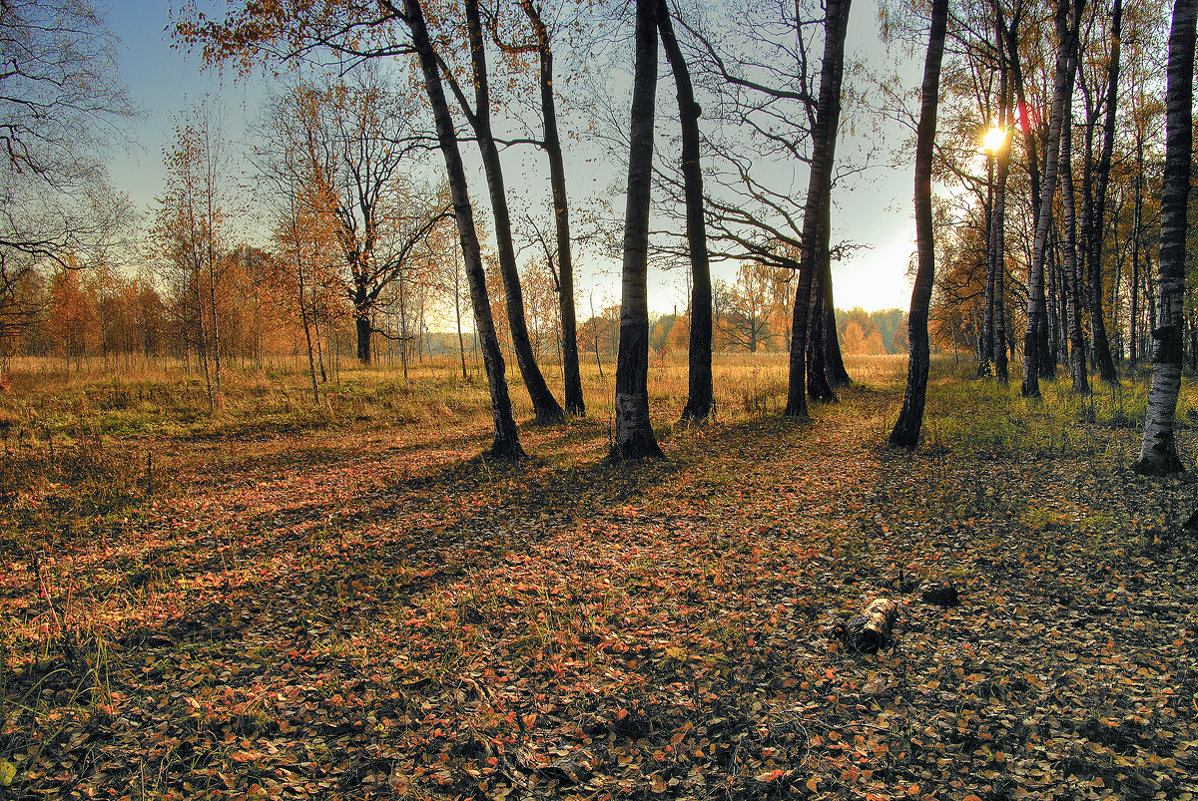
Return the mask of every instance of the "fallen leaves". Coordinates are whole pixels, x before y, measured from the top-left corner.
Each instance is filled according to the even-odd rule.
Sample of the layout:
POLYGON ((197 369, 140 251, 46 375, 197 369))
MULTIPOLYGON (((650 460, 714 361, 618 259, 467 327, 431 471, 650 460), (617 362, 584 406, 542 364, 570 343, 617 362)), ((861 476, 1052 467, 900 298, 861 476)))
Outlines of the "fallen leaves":
POLYGON ((815 798, 1184 797, 1198 768, 1198 625, 1192 542, 1166 533, 1129 543, 1119 520, 1148 517, 1143 505, 1164 502, 1079 457, 995 463, 992 457, 878 451, 859 420, 884 408, 888 396, 864 393, 831 410, 812 428, 774 420, 691 433, 673 446, 671 463, 631 469, 603 465, 604 433, 585 426, 527 431, 547 461, 514 466, 461 462, 468 445, 427 452, 392 443, 326 442, 319 458, 281 458, 233 460, 119 529, 44 562, 41 576, 24 563, 0 577, 0 607, 9 625, 5 698, 22 704, 0 724, 0 772, 21 797, 122 794, 136 780, 163 798, 443 798, 806 797, 815 798), (827 635, 880 595, 901 600, 892 647, 862 656, 827 635), (957 589, 956 604, 918 597, 937 581, 957 589), (44 631, 52 604, 63 624, 44 631))

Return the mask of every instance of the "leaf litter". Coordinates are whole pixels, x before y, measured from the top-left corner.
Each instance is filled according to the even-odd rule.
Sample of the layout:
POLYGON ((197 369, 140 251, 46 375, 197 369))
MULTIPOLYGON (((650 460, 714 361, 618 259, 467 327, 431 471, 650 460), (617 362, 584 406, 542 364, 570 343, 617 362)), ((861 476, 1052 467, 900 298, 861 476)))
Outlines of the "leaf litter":
POLYGON ((893 396, 859 391, 806 426, 769 418, 677 434, 665 462, 621 467, 604 462, 605 432, 592 422, 522 432, 533 460, 512 467, 479 459, 486 432, 446 436, 424 449, 416 432, 286 435, 214 452, 178 442, 179 489, 122 520, 101 522, 86 540, 47 543, 42 553, 9 554, 0 577, 4 704, 0 727, 0 798, 318 798, 377 799, 857 798, 861 799, 1192 798, 1198 783, 1198 632, 1194 539, 1173 524, 1194 494, 1186 479, 1152 482, 1070 452, 1001 454, 939 446, 910 454, 877 447, 879 432, 861 421, 888 413, 893 396), (838 631, 874 598, 899 604, 892 643, 873 656, 848 649, 838 631), (957 604, 924 601, 921 587, 954 588, 957 604))

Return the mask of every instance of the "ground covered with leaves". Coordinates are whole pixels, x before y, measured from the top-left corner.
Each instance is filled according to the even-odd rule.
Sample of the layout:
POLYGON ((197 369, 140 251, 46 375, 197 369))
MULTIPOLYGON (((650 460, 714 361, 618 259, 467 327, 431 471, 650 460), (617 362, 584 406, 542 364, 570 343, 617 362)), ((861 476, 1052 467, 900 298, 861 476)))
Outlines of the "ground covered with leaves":
POLYGON ((1037 407, 988 384, 944 377, 932 387, 926 446, 913 454, 883 447, 901 395, 895 375, 851 390, 804 425, 763 414, 669 435, 666 462, 617 466, 606 463, 607 427, 595 419, 520 432, 532 459, 514 466, 484 461, 486 430, 359 423, 358 428, 157 442, 159 489, 119 515, 96 516, 82 538, 29 497, 7 500, 44 541, 4 554, 0 572, 0 798, 273 798, 596 799, 920 798, 965 801, 1034 798, 1187 799, 1198 792, 1198 539, 1180 528, 1196 500, 1192 478, 1143 479, 1127 470, 1139 444, 1134 415, 1056 395, 1037 407), (844 647, 837 627, 878 596, 896 599, 900 608, 893 644, 871 656, 844 647), (925 602, 921 590, 935 581, 959 590, 956 606, 925 602))

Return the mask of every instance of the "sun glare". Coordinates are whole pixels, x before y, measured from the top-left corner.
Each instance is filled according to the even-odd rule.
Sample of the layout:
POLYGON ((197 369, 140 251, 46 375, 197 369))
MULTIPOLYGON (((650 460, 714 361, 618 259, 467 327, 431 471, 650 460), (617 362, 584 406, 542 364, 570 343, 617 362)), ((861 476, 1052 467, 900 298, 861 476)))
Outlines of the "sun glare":
POLYGON ((992 126, 984 135, 982 139, 983 149, 988 153, 996 153, 1002 149, 1006 143, 1007 135, 1006 129, 996 126, 992 126))

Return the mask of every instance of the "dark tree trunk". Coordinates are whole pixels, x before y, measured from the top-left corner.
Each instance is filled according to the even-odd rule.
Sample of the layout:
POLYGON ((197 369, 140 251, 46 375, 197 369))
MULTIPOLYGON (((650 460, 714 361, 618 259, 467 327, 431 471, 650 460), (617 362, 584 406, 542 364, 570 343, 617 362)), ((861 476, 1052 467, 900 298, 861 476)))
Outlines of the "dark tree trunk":
POLYGON ((1082 322, 1082 291, 1083 273, 1077 257, 1076 224, 1076 209, 1071 161, 1072 153, 1072 126, 1067 116, 1062 133, 1060 152, 1060 178, 1062 193, 1063 224, 1065 236, 1063 246, 1068 308, 1067 312, 1069 328, 1070 350, 1070 368, 1073 384, 1072 391, 1077 394, 1088 394, 1090 390, 1087 372, 1086 350, 1082 322))
POLYGON ((825 326, 826 322, 824 294, 824 283, 825 277, 821 270, 816 272, 811 292, 811 308, 809 312, 809 323, 807 355, 807 380, 808 396, 810 400, 819 403, 836 403, 838 399, 828 379, 825 345, 825 326))
POLYGON ((918 445, 923 418, 929 369, 930 351, 928 328, 928 314, 934 283, 934 237, 931 203, 931 170, 938 109, 940 71, 943 53, 948 13, 948 0, 933 0, 930 34, 921 94, 921 111, 918 125, 915 158, 915 209, 918 262, 908 321, 909 355, 907 384, 902 409, 889 438, 890 444, 911 449, 918 445))
POLYGON ((1143 220, 1143 193, 1144 189, 1143 172, 1143 136, 1137 132, 1136 145, 1136 179, 1135 184, 1133 228, 1132 277, 1130 291, 1129 354, 1129 368, 1134 370, 1137 365, 1138 352, 1139 280, 1140 255, 1143 220))
POLYGON ((1060 276, 1056 255, 1058 250, 1054 228, 1050 233, 1050 240, 1045 264, 1046 280, 1045 323, 1040 332, 1039 377, 1046 380, 1055 380, 1057 366, 1063 347, 1063 340, 1060 311, 1061 307, 1059 300, 1062 295, 1060 276))
POLYGON ((812 133, 812 152, 807 200, 805 204, 799 277, 793 316, 787 399, 784 415, 804 419, 808 417, 806 397, 806 359, 808 327, 808 313, 811 302, 812 281, 821 263, 821 249, 827 249, 830 234, 825 223, 829 217, 831 178, 840 108, 839 75, 842 69, 850 0, 826 0, 825 43, 815 124, 812 133))
MULTIPOLYGON (((1006 385, 1008 378, 1007 335, 1005 304, 1005 212, 1010 153, 1010 142, 1005 136, 1004 141, 995 156, 996 168, 996 178, 990 227, 992 268, 994 275, 994 358, 996 379, 1006 385)), ((1012 122, 1008 57, 1004 52, 1006 39, 1004 24, 1000 9, 996 8, 995 19, 996 40, 998 45, 1000 74, 999 103, 999 121, 1004 130, 1012 122)))
POLYGON ((434 115, 440 148, 444 158, 474 313, 476 336, 480 344, 491 397, 495 438, 489 454, 502 459, 518 459, 524 456, 512 414, 500 344, 496 335, 487 290, 480 248, 469 198, 467 180, 452 120, 441 83, 436 55, 429 38, 419 0, 404 0, 403 4, 406 21, 412 33, 413 45, 419 58, 427 95, 434 115))
MULTIPOLYGON (((819 381, 826 385, 825 400, 836 403, 835 387, 851 385, 851 380, 845 368, 840 348, 835 315, 831 269, 830 232, 831 204, 830 199, 823 207, 822 234, 819 253, 820 260, 818 281, 820 294, 819 306, 821 310, 819 326, 823 336, 809 342, 808 348, 819 347, 821 353, 818 361, 822 362, 819 381)), ((832 78, 834 96, 840 98, 842 90, 844 58, 842 44, 840 56, 834 60, 832 78)), ((828 144, 827 157, 830 164, 834 163, 837 140, 834 130, 828 144)), ((846 8, 843 26, 846 32, 848 12, 846 8)), ((839 117, 839 103, 836 111, 839 117)))
POLYGON ((563 410, 549 389, 537 364, 528 332, 522 292, 511 231, 510 213, 508 207, 500 157, 491 127, 489 89, 478 0, 465 0, 464 6, 470 42, 472 70, 475 92, 475 109, 468 116, 477 138, 490 196, 495 226, 495 236, 499 263, 504 285, 509 327, 514 353, 532 403, 538 424, 565 422, 563 410))
POLYGON ((372 359, 371 344, 372 324, 369 310, 364 312, 359 310, 355 316, 356 348, 357 360, 364 365, 369 365, 372 359))
POLYGON ((1118 386, 1119 380, 1110 349, 1103 312, 1102 293, 1102 254, 1104 221, 1113 149, 1114 145, 1121 49, 1122 0, 1115 0, 1111 32, 1111 45, 1102 150, 1097 168, 1097 185, 1086 245, 1088 253, 1090 285, 1090 314, 1095 363, 1100 377, 1107 385, 1118 386))
POLYGON ((1174 435, 1174 417, 1179 393, 1182 368, 1183 299, 1185 284, 1187 205, 1190 182, 1193 138, 1192 115, 1196 18, 1198 14, 1198 0, 1177 0, 1174 6, 1169 44, 1166 103, 1166 159, 1161 200, 1162 218, 1158 279, 1159 294, 1158 317, 1152 334, 1155 341, 1152 382, 1149 392, 1142 451, 1133 468, 1139 474, 1160 475, 1182 472, 1185 468, 1178 452, 1174 435))
MULTIPOLYGON (((824 261, 821 282, 823 315, 822 326, 823 333, 822 344, 824 359, 824 371, 831 392, 838 387, 848 387, 851 383, 851 379, 846 370, 839 341, 835 312, 830 264, 830 251, 826 249, 824 255, 824 261)), ((830 227, 830 213, 824 224, 830 227)))
POLYGON ((585 416, 585 406, 580 375, 572 257, 565 170, 556 116, 556 107, 553 85, 553 57, 548 31, 535 4, 530 0, 521 0, 521 6, 533 26, 536 37, 540 63, 539 77, 542 113, 544 118, 544 147, 549 161, 551 190, 553 197, 557 253, 559 305, 561 318, 565 411, 574 416, 585 416))
POLYGON ((1052 109, 1046 151, 1045 172, 1033 246, 1032 263, 1029 268, 1028 292, 1027 329, 1025 341, 1022 393, 1025 397, 1040 397, 1038 366, 1041 358, 1041 328, 1045 323, 1045 260, 1049 228, 1052 224, 1052 201, 1055 193, 1062 127, 1069 118, 1068 112, 1074 77, 1073 58, 1084 0, 1073 0, 1070 14, 1070 0, 1058 0, 1057 23, 1060 43, 1056 61, 1052 109))
POLYGON ((675 36, 666 0, 659 0, 657 7, 658 25, 663 46, 675 78, 682 134, 682 151, 681 166, 684 182, 687 236, 692 276, 690 304, 690 328, 688 352, 688 398, 680 419, 685 423, 702 424, 710 417, 713 399, 712 356, 712 300, 710 270, 704 217, 702 175, 700 161, 700 135, 698 121, 702 110, 696 102, 688 68, 675 36))
POLYGON ((617 460, 662 457, 650 420, 647 385, 648 339, 647 265, 653 145, 654 108, 657 71, 657 0, 636 0, 635 60, 631 118, 631 138, 625 227, 619 345, 617 363, 615 409, 615 436, 611 457, 617 460))
POLYGON ((987 192, 985 204, 985 251, 983 259, 985 279, 982 326, 978 350, 978 362, 977 377, 984 377, 992 375, 994 366, 993 359, 996 349, 995 324, 995 273, 993 255, 994 162, 992 158, 988 158, 987 169, 987 192))

